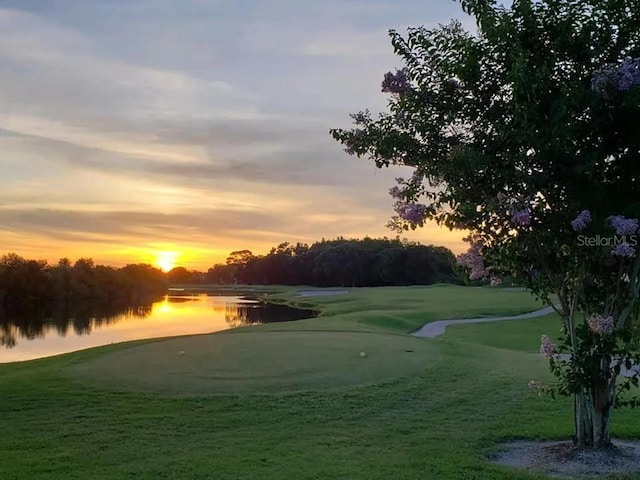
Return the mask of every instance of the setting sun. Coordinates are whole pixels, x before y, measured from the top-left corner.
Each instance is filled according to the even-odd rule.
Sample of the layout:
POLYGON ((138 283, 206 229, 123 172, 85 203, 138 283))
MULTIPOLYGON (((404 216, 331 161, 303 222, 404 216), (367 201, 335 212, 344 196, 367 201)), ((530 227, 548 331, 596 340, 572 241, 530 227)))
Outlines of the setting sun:
POLYGON ((163 252, 158 252, 156 257, 155 264, 156 266, 165 272, 169 272, 171 270, 175 267, 175 263, 180 254, 177 252, 173 252, 161 251, 163 252))

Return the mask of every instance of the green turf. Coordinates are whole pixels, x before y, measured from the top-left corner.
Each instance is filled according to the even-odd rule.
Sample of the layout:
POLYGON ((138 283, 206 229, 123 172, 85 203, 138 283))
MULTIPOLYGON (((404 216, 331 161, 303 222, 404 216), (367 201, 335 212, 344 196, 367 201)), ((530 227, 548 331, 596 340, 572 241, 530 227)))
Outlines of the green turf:
POLYGON ((279 290, 268 298, 276 297, 294 306, 320 309, 323 322, 312 319, 291 323, 273 324, 258 327, 262 330, 317 329, 320 324, 322 329, 358 331, 391 331, 401 333, 411 332, 426 323, 434 320, 516 314, 535 310, 544 306, 529 293, 498 288, 466 287, 446 285, 402 287, 368 288, 347 289, 349 294, 323 297, 297 297, 298 289, 279 290))
MULTIPOLYGON (((546 477, 492 465, 485 460, 501 440, 516 438, 567 438, 571 431, 570 401, 538 397, 526 388, 528 380, 549 378, 545 362, 532 352, 539 339, 538 332, 553 326, 550 318, 492 324, 455 326, 434 341, 401 335, 424 320, 489 314, 492 301, 496 314, 519 313, 536 307, 523 293, 452 287, 356 290, 342 297, 321 297, 300 299, 323 310, 321 318, 278 326, 271 325, 209 336, 183 337, 185 356, 177 355, 178 340, 140 342, 110 346, 39 361, 0 365, 0 452, 0 479, 353 479, 520 480, 546 477), (176 395, 175 382, 201 386, 213 381, 219 392, 225 381, 197 378, 198 370, 239 378, 227 379, 225 389, 242 388, 257 392, 270 389, 269 372, 279 372, 272 381, 285 381, 296 394, 276 389, 271 393, 256 395, 239 393, 176 395), (194 365, 182 371, 186 378, 163 379, 163 373, 175 367, 174 356, 162 356, 169 351, 194 365), (309 369, 309 364, 333 370, 323 386, 309 369), (207 347, 226 349, 223 365, 207 364, 216 354, 207 347), (200 361, 187 347, 203 341, 200 361), (367 347, 372 355, 364 359, 351 354, 367 347), (352 370, 360 368, 360 377, 354 380, 352 370), (131 384, 121 381, 128 376, 137 379, 131 384), (152 366, 154 348, 160 354, 152 366), (398 352, 408 345, 415 352, 398 352), (345 376, 353 379, 340 386, 345 376), (215 339, 209 346, 204 339, 215 339)), ((614 419, 614 434, 621 437, 640 437, 640 423, 635 412, 619 412, 614 419)), ((285 301, 297 301, 294 290, 282 289, 278 295, 285 301)), ((616 478, 640 479, 640 475, 616 478)))
POLYGON ((391 378, 416 375, 437 358, 438 345, 408 336, 370 333, 289 331, 280 332, 216 335, 202 335, 149 343, 117 351, 77 365, 68 370, 71 378, 135 390, 154 391, 176 395, 187 395, 253 393, 282 393, 378 383, 391 378))
POLYGON ((540 339, 543 334, 549 335, 555 342, 559 338, 561 323, 560 317, 556 314, 551 314, 540 318, 491 323, 459 325, 451 325, 447 327, 445 336, 450 336, 459 341, 463 341, 501 348, 535 353, 539 352, 540 344, 540 339))

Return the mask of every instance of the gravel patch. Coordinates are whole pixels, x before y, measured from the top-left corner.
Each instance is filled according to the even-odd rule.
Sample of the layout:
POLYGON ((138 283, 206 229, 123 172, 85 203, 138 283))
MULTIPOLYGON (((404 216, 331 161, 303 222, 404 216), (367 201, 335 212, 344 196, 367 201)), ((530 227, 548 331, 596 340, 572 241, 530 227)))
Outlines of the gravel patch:
POLYGON ((501 451, 490 458, 491 462, 505 466, 540 472, 555 478, 568 479, 586 478, 591 479, 613 474, 626 474, 640 472, 640 442, 616 440, 611 448, 599 450, 577 449, 569 442, 549 442, 517 441, 500 444, 501 451))

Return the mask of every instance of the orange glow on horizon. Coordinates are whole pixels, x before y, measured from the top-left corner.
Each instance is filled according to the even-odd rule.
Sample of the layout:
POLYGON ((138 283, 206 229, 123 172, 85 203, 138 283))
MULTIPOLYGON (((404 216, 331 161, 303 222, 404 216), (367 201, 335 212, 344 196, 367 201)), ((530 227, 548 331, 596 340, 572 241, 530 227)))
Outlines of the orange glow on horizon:
MULTIPOLYGON (((251 231, 252 237, 246 240, 239 238, 221 238, 206 242, 199 238, 194 240, 193 236, 178 237, 173 241, 162 241, 151 238, 115 238, 111 240, 85 242, 72 240, 54 241, 47 236, 12 233, 1 234, 6 245, 21 246, 17 248, 10 248, 0 254, 12 252, 29 259, 44 260, 52 264, 57 263, 60 258, 68 258, 73 262, 80 258, 92 258, 96 264, 113 266, 118 268, 130 264, 142 263, 151 265, 166 272, 178 266, 193 270, 205 272, 216 264, 224 264, 230 252, 247 248, 255 255, 266 255, 271 248, 284 241, 299 241, 310 244, 314 243, 321 235, 298 236, 285 234, 277 235, 271 233, 267 236, 251 231)), ((406 237, 412 241, 417 241, 425 245, 432 244, 448 247, 456 254, 466 251, 469 245, 462 241, 467 232, 447 230, 429 222, 424 229, 406 232, 406 237)), ((367 235, 375 239, 387 235, 387 231, 363 233, 356 230, 341 233, 346 238, 362 238, 367 235)), ((338 235, 327 235, 326 238, 333 238, 338 235)))

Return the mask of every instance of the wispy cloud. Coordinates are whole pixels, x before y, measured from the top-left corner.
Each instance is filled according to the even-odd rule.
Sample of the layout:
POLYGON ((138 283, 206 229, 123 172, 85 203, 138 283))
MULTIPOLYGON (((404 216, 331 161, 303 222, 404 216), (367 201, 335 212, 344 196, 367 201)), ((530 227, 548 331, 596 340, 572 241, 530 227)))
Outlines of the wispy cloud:
MULTIPOLYGON (((453 1, 329 0, 322 2, 275 1, 149 0, 69 0, 61 3, 42 0, 0 1, 0 111, 0 168, 0 238, 8 249, 54 255, 66 251, 113 250, 112 262, 124 251, 147 248, 160 242, 216 253, 239 246, 260 250, 285 239, 309 241, 325 236, 390 234, 383 227, 391 207, 386 192, 401 170, 376 171, 367 161, 348 158, 328 134, 329 128, 349 124, 348 113, 365 107, 383 109, 386 99, 380 92, 381 74, 399 64, 389 44, 386 29, 418 24, 435 24, 461 14, 453 1)), ((459 245, 459 237, 433 227, 411 234, 412 238, 459 245)))

